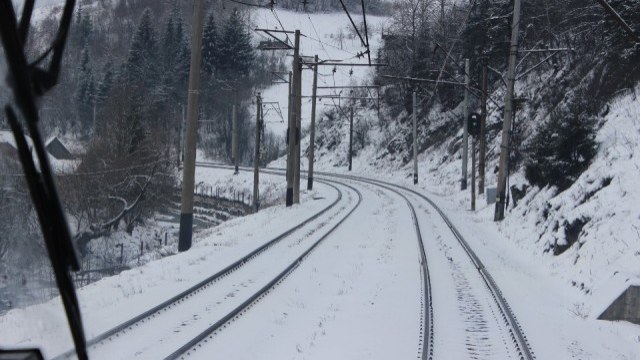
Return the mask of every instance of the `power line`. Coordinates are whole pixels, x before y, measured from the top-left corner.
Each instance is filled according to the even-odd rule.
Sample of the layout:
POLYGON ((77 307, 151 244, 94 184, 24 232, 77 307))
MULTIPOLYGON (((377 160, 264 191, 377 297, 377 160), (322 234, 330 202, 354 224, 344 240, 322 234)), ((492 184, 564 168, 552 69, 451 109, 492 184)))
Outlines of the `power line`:
POLYGON ((243 1, 237 0, 225 0, 227 1, 251 7, 265 8, 269 8, 269 6, 252 3, 248 3, 243 1))
POLYGON ((371 60, 369 44, 368 33, 366 18, 365 7, 364 0, 361 0, 362 10, 363 19, 365 35, 367 51, 366 52, 368 59, 369 64, 371 65, 371 60))
POLYGON ((360 32, 357 26, 351 16, 348 10, 345 5, 343 0, 339 0, 353 27, 356 32, 356 33, 360 39, 363 46, 364 47, 368 48, 368 46, 367 44, 360 33, 360 32))

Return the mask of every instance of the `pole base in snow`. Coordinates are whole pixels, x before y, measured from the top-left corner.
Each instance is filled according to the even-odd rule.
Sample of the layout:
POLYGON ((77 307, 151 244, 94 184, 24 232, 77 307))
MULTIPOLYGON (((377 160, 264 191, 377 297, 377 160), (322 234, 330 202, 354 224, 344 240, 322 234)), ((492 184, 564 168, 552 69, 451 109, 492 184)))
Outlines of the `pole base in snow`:
POLYGON ((467 188, 467 180, 465 179, 464 178, 461 182, 461 190, 466 190, 467 188))
POLYGON ((308 177, 307 191, 308 190, 312 190, 313 186, 313 177, 308 177))
POLYGON ((504 220, 504 200, 503 202, 501 198, 500 200, 496 201, 495 207, 494 220, 495 221, 500 221, 504 220))
POLYGON ((414 174, 413 181, 414 185, 417 184, 418 184, 418 174, 414 174))
POLYGON ((286 195, 286 206, 288 207, 293 205, 293 188, 287 188, 286 195))
POLYGON ((178 251, 183 252, 189 250, 191 246, 192 242, 192 235, 193 217, 193 213, 182 213, 180 216, 180 227, 179 234, 178 251))

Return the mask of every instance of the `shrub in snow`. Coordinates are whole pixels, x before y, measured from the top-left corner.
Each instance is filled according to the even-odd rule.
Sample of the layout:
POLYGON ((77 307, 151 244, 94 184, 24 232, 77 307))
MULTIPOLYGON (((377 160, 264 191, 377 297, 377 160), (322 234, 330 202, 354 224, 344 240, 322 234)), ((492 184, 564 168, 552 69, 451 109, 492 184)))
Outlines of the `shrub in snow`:
POLYGON ((574 104, 554 111, 532 140, 527 160, 525 164, 525 176, 530 183, 542 187, 549 185, 555 186, 562 192, 574 183, 581 173, 586 170, 597 151, 597 143, 595 139, 597 127, 597 122, 595 117, 580 111, 581 106, 574 104))

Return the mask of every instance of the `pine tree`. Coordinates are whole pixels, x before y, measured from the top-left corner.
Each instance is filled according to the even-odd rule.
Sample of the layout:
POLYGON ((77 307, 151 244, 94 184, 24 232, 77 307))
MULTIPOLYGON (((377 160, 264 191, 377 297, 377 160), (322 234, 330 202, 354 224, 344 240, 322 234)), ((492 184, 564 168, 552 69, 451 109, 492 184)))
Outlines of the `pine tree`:
POLYGON ((579 109, 585 109, 585 104, 578 105, 571 104, 565 108, 554 111, 548 120, 534 137, 532 141, 529 158, 525 165, 525 176, 530 183, 541 187, 548 185, 557 186, 560 191, 567 189, 575 182, 582 172, 586 170, 597 151, 596 133, 597 127, 597 118, 579 109))
POLYGON ((167 22, 162 42, 163 50, 162 48, 163 64, 165 69, 169 69, 173 67, 175 60, 175 50, 176 40, 175 27, 173 17, 168 17, 167 22))
POLYGON ((131 46, 127 63, 127 78, 130 82, 150 86, 150 82, 156 78, 157 72, 156 65, 157 61, 156 54, 156 38, 153 26, 152 14, 150 9, 146 8, 142 15, 131 46))
POLYGON ((185 94, 189 68, 189 53, 184 31, 184 24, 180 9, 176 6, 174 6, 171 13, 168 18, 161 44, 162 48, 162 71, 160 75, 162 89, 158 93, 163 97, 177 99, 183 98, 185 94))
POLYGON ((113 68, 113 64, 110 59, 105 65, 103 71, 103 78, 97 88, 96 97, 96 103, 103 104, 109 95, 114 84, 115 76, 113 68))
POLYGON ((234 11, 224 27, 222 35, 219 44, 218 69, 222 77, 229 79, 234 79, 238 77, 245 77, 249 75, 255 56, 253 48, 251 44, 251 36, 246 30, 246 26, 238 11, 234 11))
POLYGON ((85 125, 91 122, 92 118, 91 114, 92 112, 96 94, 95 87, 95 82, 92 68, 90 63, 89 52, 87 44, 85 42, 81 55, 81 59, 79 71, 78 84, 76 96, 76 100, 78 108, 78 114, 80 123, 85 125))
POLYGON ((205 73, 209 75, 213 75, 215 70, 216 66, 218 51, 218 36, 215 21, 213 14, 209 14, 203 35, 202 56, 203 69, 205 73))
POLYGON ((79 3, 71 31, 70 38, 70 45, 74 47, 79 49, 83 47, 87 43, 90 41, 90 37, 93 30, 93 22, 89 13, 84 10, 81 3, 79 3))
POLYGON ((182 17, 179 13, 175 20, 176 26, 176 34, 175 32, 176 46, 175 50, 176 52, 176 62, 174 66, 174 70, 178 76, 179 81, 186 81, 188 77, 190 65, 190 53, 188 44, 188 40, 184 30, 185 26, 182 17))

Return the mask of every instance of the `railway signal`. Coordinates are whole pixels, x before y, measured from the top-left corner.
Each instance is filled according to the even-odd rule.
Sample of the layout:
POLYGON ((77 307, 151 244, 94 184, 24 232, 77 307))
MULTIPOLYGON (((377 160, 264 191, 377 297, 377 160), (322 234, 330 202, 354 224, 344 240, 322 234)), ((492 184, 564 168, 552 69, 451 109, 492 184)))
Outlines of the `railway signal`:
POLYGON ((468 133, 473 136, 476 137, 480 135, 481 121, 481 116, 476 113, 472 113, 468 116, 467 121, 467 125, 468 133))

